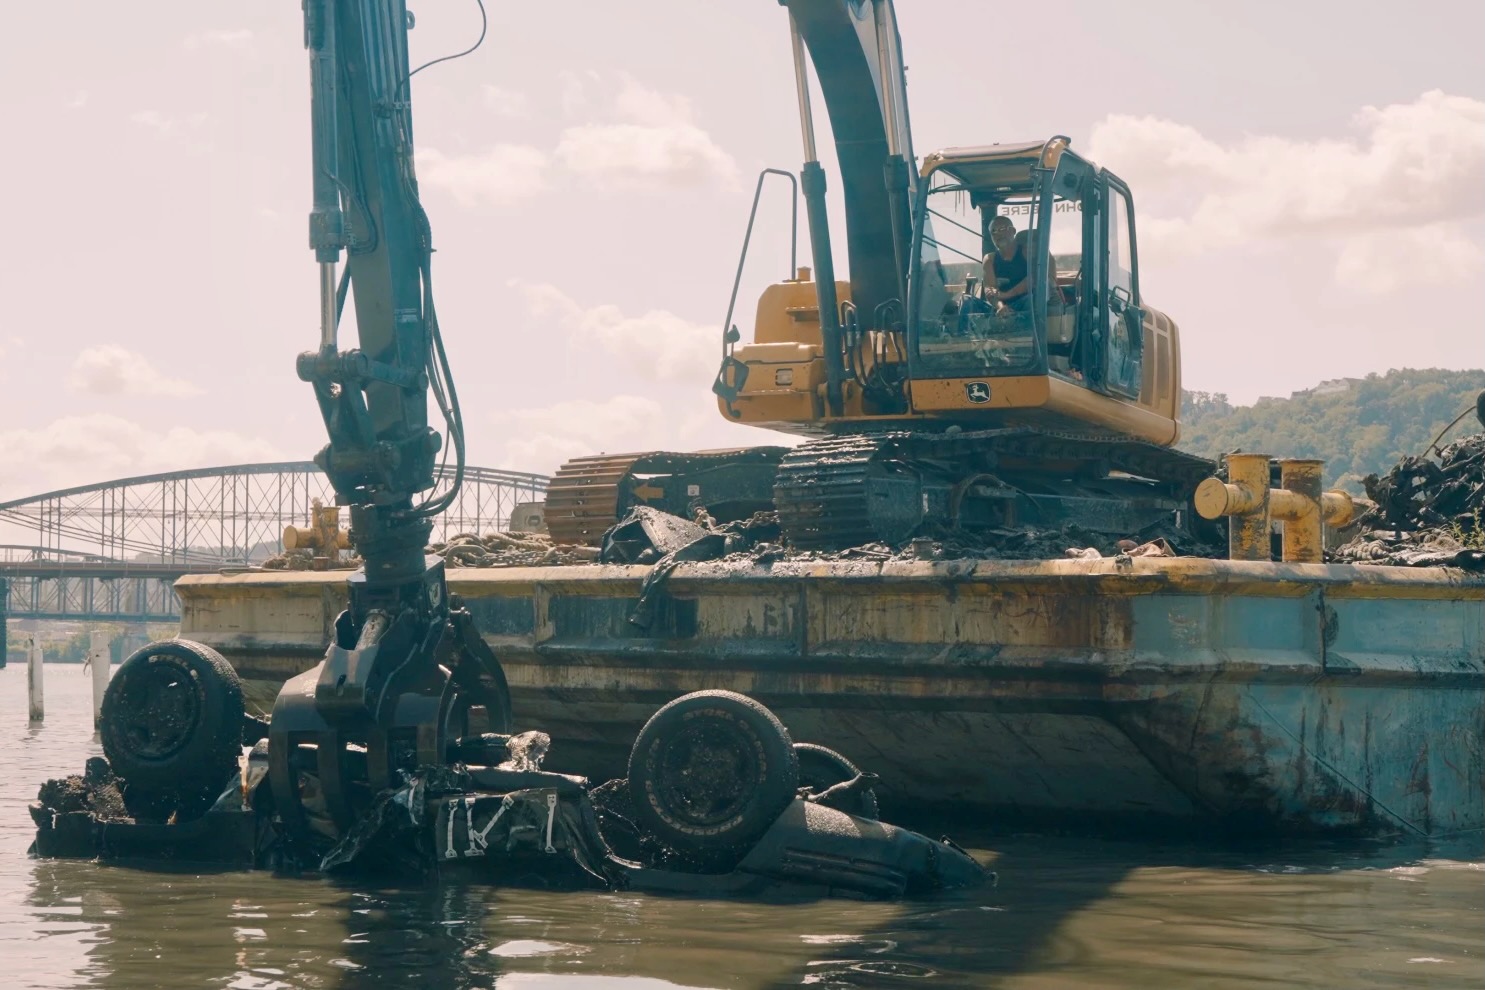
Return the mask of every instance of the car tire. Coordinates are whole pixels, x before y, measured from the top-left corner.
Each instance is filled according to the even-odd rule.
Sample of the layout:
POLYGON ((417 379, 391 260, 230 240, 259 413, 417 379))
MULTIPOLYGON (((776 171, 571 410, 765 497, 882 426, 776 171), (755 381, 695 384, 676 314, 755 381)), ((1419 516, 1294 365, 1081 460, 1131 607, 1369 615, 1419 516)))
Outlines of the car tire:
POLYGON ((223 785, 237 765, 242 747, 244 704, 240 681, 231 666, 214 649, 188 640, 174 639, 149 644, 128 657, 113 675, 103 700, 99 726, 103 750, 113 771, 137 797, 193 798, 223 785))
POLYGON ((796 797, 799 767, 787 729, 769 709, 749 697, 729 691, 711 690, 688 694, 665 705, 652 716, 636 738, 628 766, 628 778, 636 823, 675 850, 696 855, 724 854, 742 850, 761 836, 796 797))

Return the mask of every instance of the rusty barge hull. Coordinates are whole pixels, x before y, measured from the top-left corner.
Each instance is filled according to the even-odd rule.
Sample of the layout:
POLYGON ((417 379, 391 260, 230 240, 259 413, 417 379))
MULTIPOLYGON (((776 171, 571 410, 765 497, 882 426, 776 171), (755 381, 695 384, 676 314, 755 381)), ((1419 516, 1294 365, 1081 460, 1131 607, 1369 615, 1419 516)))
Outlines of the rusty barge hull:
MULTIPOLYGON (((885 803, 1090 824, 1146 818, 1288 831, 1341 829, 1440 837, 1485 829, 1485 580, 1449 570, 1128 558, 1018 562, 691 564, 675 570, 642 629, 633 622, 646 567, 593 566, 449 571, 450 588, 464 598, 507 672, 518 722, 553 735, 552 766, 566 762, 622 776, 630 742, 654 707, 688 691, 723 687, 751 694, 775 710, 800 740, 826 743, 880 774, 885 803)), ((221 650, 265 705, 283 681, 318 662, 343 599, 344 573, 262 573, 181 578, 182 635, 221 650)))

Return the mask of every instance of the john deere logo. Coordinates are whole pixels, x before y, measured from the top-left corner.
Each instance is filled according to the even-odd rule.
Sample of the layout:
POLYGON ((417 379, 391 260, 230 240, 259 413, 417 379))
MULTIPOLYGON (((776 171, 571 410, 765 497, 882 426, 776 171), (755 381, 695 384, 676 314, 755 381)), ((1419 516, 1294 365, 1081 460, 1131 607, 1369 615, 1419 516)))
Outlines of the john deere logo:
POLYGON ((991 395, 990 387, 987 383, 977 381, 968 383, 965 387, 968 400, 973 403, 982 403, 990 401, 991 395))

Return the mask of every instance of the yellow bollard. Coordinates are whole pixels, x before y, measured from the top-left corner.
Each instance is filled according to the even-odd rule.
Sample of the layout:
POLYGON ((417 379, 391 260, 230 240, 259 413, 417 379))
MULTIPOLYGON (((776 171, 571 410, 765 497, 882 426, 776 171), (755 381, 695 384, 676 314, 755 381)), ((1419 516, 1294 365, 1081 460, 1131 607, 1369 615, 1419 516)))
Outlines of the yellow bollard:
POLYGON ((1216 478, 1205 479, 1197 488, 1194 497, 1195 508, 1204 518, 1213 519, 1226 515, 1231 517, 1229 528, 1229 557, 1233 560, 1266 561, 1271 559, 1269 536, 1269 454, 1234 453, 1227 455, 1228 483, 1216 478))
POLYGON ((348 532, 339 528, 339 506, 324 506, 318 498, 312 501, 312 518, 310 528, 286 526, 282 537, 284 549, 311 549, 316 551, 316 557, 326 557, 328 563, 338 563, 340 550, 349 549, 351 545, 348 532))
POLYGON ((1270 501, 1270 517, 1282 521, 1282 561, 1298 563, 1318 563, 1323 561, 1320 508, 1322 461, 1297 458, 1280 460, 1281 488, 1272 493, 1270 501))
POLYGON ((1282 561, 1292 563, 1323 563, 1323 524, 1335 526, 1348 524, 1354 514, 1354 504, 1348 494, 1340 491, 1321 492, 1323 461, 1297 458, 1280 460, 1281 488, 1269 490, 1269 457, 1259 454, 1229 454, 1227 459, 1229 478, 1227 484, 1216 478, 1205 479, 1192 497, 1198 513, 1208 520, 1230 515, 1230 558, 1234 560, 1271 560, 1269 533, 1273 519, 1283 523, 1282 561))

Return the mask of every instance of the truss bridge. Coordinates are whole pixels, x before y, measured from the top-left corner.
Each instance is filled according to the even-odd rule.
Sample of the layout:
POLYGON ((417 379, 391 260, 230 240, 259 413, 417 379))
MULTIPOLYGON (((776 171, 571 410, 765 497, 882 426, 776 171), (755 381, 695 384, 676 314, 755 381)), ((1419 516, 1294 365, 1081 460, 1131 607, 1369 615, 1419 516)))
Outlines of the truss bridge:
MULTIPOLYGON (((161 624, 179 621, 179 605, 172 588, 175 579, 188 573, 254 566, 282 551, 282 534, 287 525, 308 526, 314 500, 333 505, 333 492, 319 468, 309 461, 249 464, 163 473, 91 484, 0 503, 0 618, 161 624)), ((457 533, 507 529, 516 505, 543 500, 548 478, 539 475, 467 466, 458 499, 436 520, 432 539, 439 542, 457 533)), ((0 664, 4 655, 4 636, 0 632, 0 664)))

